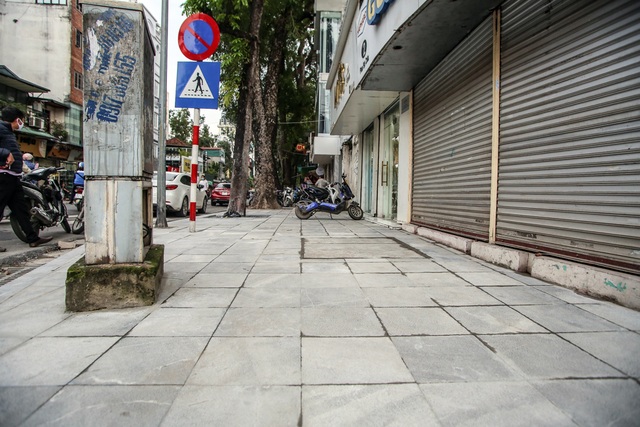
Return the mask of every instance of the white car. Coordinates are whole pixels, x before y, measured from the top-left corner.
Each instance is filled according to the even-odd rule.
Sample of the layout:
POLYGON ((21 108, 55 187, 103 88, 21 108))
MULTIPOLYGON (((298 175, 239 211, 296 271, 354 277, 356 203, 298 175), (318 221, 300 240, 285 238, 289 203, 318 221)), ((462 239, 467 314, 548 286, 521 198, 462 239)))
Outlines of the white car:
MULTIPOLYGON (((191 178, 189 174, 172 172, 166 172, 166 207, 169 212, 175 212, 181 217, 189 216, 190 204, 191 178)), ((198 189, 196 193, 196 205, 199 212, 206 213, 208 202, 206 190, 203 186, 198 184, 198 189)), ((157 173, 155 171, 152 179, 153 193, 152 191, 154 213, 157 208, 157 173)))

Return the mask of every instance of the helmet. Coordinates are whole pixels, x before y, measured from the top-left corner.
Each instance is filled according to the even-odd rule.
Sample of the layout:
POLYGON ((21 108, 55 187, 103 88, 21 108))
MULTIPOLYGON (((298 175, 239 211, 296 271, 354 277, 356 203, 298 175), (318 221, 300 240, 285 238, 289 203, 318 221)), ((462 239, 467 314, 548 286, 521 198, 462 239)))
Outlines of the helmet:
POLYGON ((84 163, 82 162, 81 161, 78 165, 79 168, 82 169, 84 168, 84 163))

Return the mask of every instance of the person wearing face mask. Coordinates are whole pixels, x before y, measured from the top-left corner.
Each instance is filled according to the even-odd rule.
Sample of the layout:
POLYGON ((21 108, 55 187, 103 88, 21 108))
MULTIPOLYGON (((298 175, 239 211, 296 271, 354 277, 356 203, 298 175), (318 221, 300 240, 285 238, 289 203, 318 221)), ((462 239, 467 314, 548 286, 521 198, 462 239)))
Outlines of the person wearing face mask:
MULTIPOLYGON (((26 236, 30 246, 35 247, 50 241, 53 237, 38 237, 32 227, 28 210, 21 182, 23 159, 17 140, 13 132, 23 128, 25 113, 14 107, 8 106, 1 109, 0 134, 0 209, 4 210, 5 205, 9 207, 17 219, 26 236)), ((0 252, 7 250, 0 247, 0 252)))

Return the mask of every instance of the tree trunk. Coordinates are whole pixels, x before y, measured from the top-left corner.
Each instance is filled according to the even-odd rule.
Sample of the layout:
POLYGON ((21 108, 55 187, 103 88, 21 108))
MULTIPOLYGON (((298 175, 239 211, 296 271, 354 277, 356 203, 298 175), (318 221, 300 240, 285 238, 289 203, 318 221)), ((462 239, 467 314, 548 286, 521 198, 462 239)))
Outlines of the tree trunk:
POLYGON ((244 70, 239 96, 238 118, 242 118, 245 120, 238 120, 234 148, 234 162, 230 198, 226 216, 246 216, 246 199, 248 188, 249 149, 253 134, 252 129, 253 113, 252 108, 255 103, 255 80, 257 79, 259 88, 259 60, 260 42, 259 35, 262 16, 264 8, 264 0, 253 0, 251 4, 251 22, 249 34, 249 61, 244 70))
MULTIPOLYGON (((256 192, 255 207, 259 209, 275 209, 279 208, 276 198, 276 191, 277 187, 275 170, 275 157, 273 153, 273 148, 276 144, 278 101, 278 83, 284 66, 283 62, 286 40, 288 36, 286 25, 290 12, 288 8, 279 17, 276 27, 280 29, 269 54, 271 60, 265 78, 265 87, 262 97, 256 96, 254 100, 254 109, 257 126, 256 145, 256 158, 257 162, 256 179, 256 192)), ((259 77, 256 86, 260 87, 259 77)))

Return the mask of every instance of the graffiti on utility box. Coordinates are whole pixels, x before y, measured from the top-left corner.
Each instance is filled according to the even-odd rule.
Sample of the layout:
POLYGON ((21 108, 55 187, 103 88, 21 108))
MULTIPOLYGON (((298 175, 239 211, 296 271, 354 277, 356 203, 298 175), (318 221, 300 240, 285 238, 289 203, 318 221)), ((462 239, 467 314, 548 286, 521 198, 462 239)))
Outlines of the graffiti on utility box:
POLYGON ((85 72, 85 84, 86 92, 84 121, 95 120, 112 123, 117 123, 125 103, 137 62, 135 57, 122 53, 129 51, 132 44, 136 43, 134 32, 135 25, 133 21, 123 13, 110 9, 98 15, 95 20, 93 25, 86 30, 85 41, 85 50, 83 58, 83 65, 85 72))

